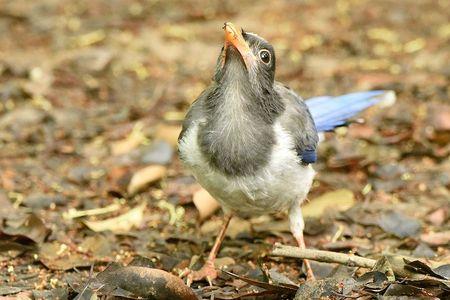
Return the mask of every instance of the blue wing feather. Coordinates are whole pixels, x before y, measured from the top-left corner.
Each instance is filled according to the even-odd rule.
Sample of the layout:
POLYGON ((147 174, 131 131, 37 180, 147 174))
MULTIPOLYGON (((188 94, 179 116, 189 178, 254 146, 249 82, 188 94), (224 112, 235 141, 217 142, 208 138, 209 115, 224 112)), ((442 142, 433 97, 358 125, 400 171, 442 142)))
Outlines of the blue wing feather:
POLYGON ((346 124, 347 120, 367 108, 381 101, 383 97, 380 97, 387 92, 385 91, 369 91, 365 92, 358 92, 335 97, 327 96, 316 97, 306 100, 305 102, 309 109, 315 123, 317 131, 321 132, 332 130, 337 127, 346 124))

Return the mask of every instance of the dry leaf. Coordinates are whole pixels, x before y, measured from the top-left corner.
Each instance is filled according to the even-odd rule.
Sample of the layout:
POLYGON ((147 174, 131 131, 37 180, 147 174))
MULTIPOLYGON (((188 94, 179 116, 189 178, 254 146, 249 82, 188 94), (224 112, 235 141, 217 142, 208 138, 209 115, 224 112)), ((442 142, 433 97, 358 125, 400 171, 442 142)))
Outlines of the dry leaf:
POLYGON ((177 146, 178 142, 178 137, 181 131, 181 126, 177 125, 160 125, 156 128, 155 139, 159 139, 163 140, 167 142, 173 146, 177 146))
POLYGON ((125 298, 139 299, 143 298, 150 299, 198 299, 193 290, 186 286, 182 279, 167 272, 162 270, 138 266, 131 266, 121 267, 114 265, 110 265, 107 269, 97 275, 94 281, 97 286, 101 286, 99 292, 106 295, 129 296, 125 298))
POLYGON ((128 192, 131 196, 143 190, 150 184, 164 177, 167 171, 167 167, 156 165, 152 165, 154 166, 149 166, 142 169, 136 172, 132 177, 130 182, 128 186, 128 192))
POLYGON ((48 268, 54 270, 67 270, 71 269, 75 267, 87 267, 93 263, 87 255, 82 254, 78 252, 73 252, 68 246, 57 241, 50 243, 44 243, 40 245, 39 250, 39 260, 48 268))
POLYGON ((132 131, 125 139, 113 142, 111 145, 111 151, 113 155, 120 155, 125 154, 136 148, 143 143, 144 143, 148 140, 147 139, 143 133, 142 134, 143 124, 138 122, 134 127, 132 131))
POLYGON ((134 227, 139 227, 143 220, 143 216, 146 205, 147 204, 143 203, 138 206, 130 210, 126 213, 113 218, 108 219, 99 221, 88 221, 86 220, 82 222, 92 230, 96 232, 100 232, 109 230, 115 233, 122 233, 130 231, 134 227))
POLYGON ((350 190, 346 189, 342 189, 327 193, 305 204, 302 208, 303 216, 306 217, 316 217, 320 216, 324 213, 327 208, 332 208, 336 210, 342 211, 346 210, 354 205, 355 201, 353 194, 350 190))
POLYGON ((429 214, 426 218, 427 220, 435 226, 441 226, 446 221, 448 212, 448 208, 445 208, 441 207, 429 214))
POLYGON ((137 147, 144 141, 145 141, 145 137, 138 136, 136 135, 130 135, 130 136, 122 140, 116 141, 111 144, 111 151, 114 156, 119 155, 125 154, 129 152, 137 147))
POLYGON ((421 229, 421 223, 417 220, 413 218, 407 216, 397 211, 390 210, 381 214, 378 219, 377 223, 385 232, 390 233, 400 238, 413 237, 419 233, 421 229))
POLYGON ((200 220, 203 220, 214 213, 220 206, 220 205, 205 189, 201 188, 201 189, 195 192, 193 196, 193 202, 199 212, 200 220))
POLYGON ((433 108, 430 113, 430 120, 434 129, 438 131, 450 131, 450 106, 446 106, 440 105, 438 106, 433 107, 433 108))
POLYGON ((50 229, 46 227, 42 219, 34 214, 30 214, 22 217, 21 216, 15 219, 8 219, 5 223, 7 225, 0 229, 0 234, 2 233, 13 236, 22 236, 27 238, 31 240, 36 243, 42 243, 50 232, 50 229))
POLYGON ((6 193, 1 190, 0 191, 0 222, 4 222, 3 221, 2 219, 7 217, 13 214, 15 210, 14 206, 8 198, 6 194, 6 193))
POLYGON ((251 232, 251 225, 249 221, 247 220, 236 217, 235 217, 231 219, 231 220, 228 228, 226 234, 228 236, 232 239, 236 239, 238 235, 243 233, 247 233, 247 234, 251 232))
MULTIPOLYGON (((251 225, 249 221, 238 217, 233 217, 231 220, 226 232, 226 236, 227 236, 235 240, 237 236, 242 233, 249 233, 251 230, 251 225)), ((200 232, 205 235, 212 234, 214 235, 218 233, 223 224, 223 219, 215 219, 209 220, 204 222, 200 229, 200 232)))
POLYGON ((229 257, 220 257, 215 259, 214 264, 216 268, 221 269, 223 267, 236 264, 236 262, 233 258, 229 257))
POLYGON ((444 231, 442 232, 431 232, 423 234, 420 237, 422 241, 430 245, 438 246, 441 245, 449 245, 450 241, 450 231, 444 231))

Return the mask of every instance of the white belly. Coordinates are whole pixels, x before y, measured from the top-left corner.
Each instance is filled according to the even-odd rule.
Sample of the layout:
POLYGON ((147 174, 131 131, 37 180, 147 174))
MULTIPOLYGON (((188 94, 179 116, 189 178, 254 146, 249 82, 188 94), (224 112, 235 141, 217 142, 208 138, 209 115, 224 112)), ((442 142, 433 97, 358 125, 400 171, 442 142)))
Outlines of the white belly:
POLYGON ((212 168, 206 161, 197 144, 198 125, 192 125, 181 141, 179 147, 181 158, 187 167, 191 170, 198 181, 209 193, 221 203, 225 211, 229 211, 239 215, 257 215, 285 211, 295 204, 301 203, 305 198, 311 186, 315 173, 311 165, 303 166, 294 150, 292 138, 282 128, 278 123, 275 127, 276 144, 273 148, 269 164, 255 175, 231 178, 212 168))

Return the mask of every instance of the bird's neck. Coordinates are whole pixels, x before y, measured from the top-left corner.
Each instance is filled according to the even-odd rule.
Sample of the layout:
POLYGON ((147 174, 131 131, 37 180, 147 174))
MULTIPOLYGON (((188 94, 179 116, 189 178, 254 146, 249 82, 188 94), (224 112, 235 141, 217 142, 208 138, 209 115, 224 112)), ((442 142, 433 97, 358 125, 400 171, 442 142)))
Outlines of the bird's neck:
POLYGON ((259 169, 265 166, 268 162, 272 147, 275 141, 272 125, 280 112, 269 109, 261 102, 265 99, 257 99, 254 91, 240 81, 229 80, 224 84, 218 85, 207 98, 208 119, 199 136, 203 153, 209 158, 212 165, 227 175, 246 175, 253 174, 259 169))
POLYGON ((207 100, 207 105, 211 114, 220 119, 226 118, 231 125, 235 125, 242 130, 242 125, 246 123, 253 124, 256 122, 262 122, 268 124, 272 124, 278 116, 284 109, 284 104, 272 86, 268 87, 259 86, 258 82, 250 82, 246 75, 241 74, 235 75, 239 72, 225 72, 221 82, 216 84, 216 87, 207 100))

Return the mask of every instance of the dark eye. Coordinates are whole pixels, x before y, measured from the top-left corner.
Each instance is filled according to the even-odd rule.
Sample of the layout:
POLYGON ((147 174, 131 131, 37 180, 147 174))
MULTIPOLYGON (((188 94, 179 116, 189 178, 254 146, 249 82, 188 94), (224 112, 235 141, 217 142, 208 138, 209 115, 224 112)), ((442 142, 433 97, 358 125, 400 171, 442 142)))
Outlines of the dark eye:
POLYGON ((269 64, 271 59, 271 55, 269 51, 267 49, 263 49, 259 51, 259 56, 262 61, 266 64, 269 64))

